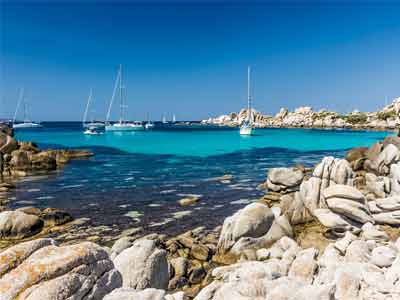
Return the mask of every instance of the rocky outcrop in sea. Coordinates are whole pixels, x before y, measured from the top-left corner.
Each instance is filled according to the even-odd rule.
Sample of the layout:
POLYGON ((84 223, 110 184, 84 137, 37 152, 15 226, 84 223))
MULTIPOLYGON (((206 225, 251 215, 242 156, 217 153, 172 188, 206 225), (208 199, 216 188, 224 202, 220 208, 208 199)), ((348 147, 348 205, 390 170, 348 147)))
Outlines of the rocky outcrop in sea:
MULTIPOLYGON (((274 116, 265 115, 253 109, 252 112, 253 123, 255 127, 264 128, 272 127, 281 128, 301 127, 304 128, 342 128, 365 129, 396 129, 400 124, 400 98, 396 98, 390 105, 385 106, 382 110, 375 112, 363 112, 355 111, 345 115, 326 110, 315 111, 310 107, 298 107, 294 111, 290 111, 286 108, 281 108, 279 112, 274 116)), ((248 114, 247 109, 243 109, 238 113, 232 113, 214 118, 210 118, 201 122, 204 124, 211 124, 225 126, 237 126, 243 123, 247 118, 248 114)))
POLYGON ((31 174, 36 174, 40 172, 48 172, 63 166, 72 159, 88 157, 92 155, 92 152, 81 150, 42 150, 38 148, 38 146, 31 142, 23 142, 17 141, 14 137, 13 130, 6 125, 0 123, 0 177, 19 177, 31 174))
POLYGON ((38 146, 31 142, 23 142, 15 139, 13 130, 8 126, 4 124, 0 124, 0 246, 11 244, 22 239, 31 238, 42 234, 51 232, 54 228, 72 221, 72 216, 67 212, 60 209, 52 208, 47 208, 41 209, 33 207, 22 207, 16 210, 11 210, 6 207, 9 201, 7 194, 11 191, 15 189, 19 178, 30 175, 45 174, 62 167, 72 159, 85 158, 91 156, 91 152, 83 150, 67 150, 63 149, 53 150, 42 150, 38 146))

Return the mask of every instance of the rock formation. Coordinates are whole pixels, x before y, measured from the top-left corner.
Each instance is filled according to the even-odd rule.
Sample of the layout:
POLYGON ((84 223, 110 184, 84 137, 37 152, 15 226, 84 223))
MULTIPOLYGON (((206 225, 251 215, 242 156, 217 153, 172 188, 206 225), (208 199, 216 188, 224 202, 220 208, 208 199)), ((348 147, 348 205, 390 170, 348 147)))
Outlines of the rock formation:
MULTIPOLYGON (((356 111, 343 116, 338 113, 325 110, 315 111, 310 107, 300 107, 291 112, 286 108, 281 108, 279 112, 273 117, 261 114, 253 109, 252 113, 253 119, 253 124, 257 127, 294 127, 337 128, 351 128, 396 129, 400 124, 399 110, 400 104, 400 98, 395 98, 391 104, 386 106, 380 111, 368 113, 363 113, 356 111)), ((238 113, 233 113, 214 118, 210 118, 201 122, 205 124, 210 124, 230 126, 239 126, 247 117, 247 110, 243 109, 238 113)))

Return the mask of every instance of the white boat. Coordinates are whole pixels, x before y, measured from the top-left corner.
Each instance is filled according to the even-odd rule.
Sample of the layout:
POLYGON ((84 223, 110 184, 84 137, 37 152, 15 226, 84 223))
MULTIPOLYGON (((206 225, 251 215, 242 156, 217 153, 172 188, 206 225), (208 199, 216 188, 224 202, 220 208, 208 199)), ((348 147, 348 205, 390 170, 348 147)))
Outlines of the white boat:
POLYGON ((44 126, 38 123, 27 121, 25 121, 22 123, 13 124, 13 129, 17 129, 32 128, 41 128, 44 126))
POLYGON ((96 127, 88 127, 84 132, 85 135, 102 135, 103 133, 104 132, 98 129, 100 128, 96 127))
MULTIPOLYGON (((135 125, 134 123, 130 123, 126 122, 124 116, 125 112, 125 108, 123 90, 122 65, 120 65, 117 76, 113 92, 108 111, 106 119, 106 123, 105 130, 108 131, 130 131, 141 130, 139 126, 135 125), (115 97, 117 90, 119 91, 120 109, 120 117, 118 123, 111 124, 109 121, 111 110, 115 97)), ((144 128, 142 124, 143 130, 144 128)))
POLYGON ((155 128, 155 124, 152 122, 150 121, 145 124, 145 129, 149 130, 155 128))
POLYGON ((84 114, 82 124, 83 128, 87 128, 85 129, 92 128, 96 128, 100 130, 104 129, 105 125, 103 122, 97 121, 92 121, 88 122, 87 119, 90 107, 92 101, 92 97, 93 93, 91 88, 89 94, 88 98, 87 103, 84 114))
POLYGON ((132 126, 133 130, 138 131, 146 130, 145 129, 145 127, 142 122, 138 121, 134 122, 130 124, 132 126))
POLYGON ((24 89, 22 88, 20 92, 20 96, 17 105, 12 124, 13 129, 19 129, 38 128, 42 128, 43 126, 39 123, 33 122, 28 119, 27 114, 28 116, 27 109, 27 104, 24 93, 24 89), (22 102, 24 110, 23 115, 23 120, 25 120, 21 123, 16 123, 16 120, 18 113, 19 108, 22 102))
POLYGON ((149 114, 147 114, 147 121, 144 126, 146 130, 150 130, 154 128, 155 126, 155 125, 150 119, 149 114))
POLYGON ((247 103, 247 120, 244 121, 240 128, 240 135, 245 135, 249 136, 253 134, 252 115, 251 103, 250 86, 250 67, 248 67, 247 86, 247 92, 248 96, 247 103))

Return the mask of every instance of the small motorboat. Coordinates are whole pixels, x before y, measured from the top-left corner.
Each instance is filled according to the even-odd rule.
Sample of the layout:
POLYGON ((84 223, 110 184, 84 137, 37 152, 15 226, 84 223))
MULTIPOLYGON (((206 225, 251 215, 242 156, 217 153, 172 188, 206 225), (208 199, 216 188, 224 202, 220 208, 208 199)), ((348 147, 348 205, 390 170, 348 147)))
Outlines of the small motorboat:
POLYGON ((155 125, 154 123, 150 121, 151 122, 147 122, 145 125, 145 129, 150 130, 150 129, 154 129, 155 125))
POLYGON ((98 129, 100 128, 96 127, 88 127, 84 132, 85 135, 102 135, 104 132, 98 129))
POLYGON ((141 123, 143 122, 137 121, 134 122, 129 124, 132 128, 132 130, 137 131, 141 131, 145 129, 145 126, 141 123))

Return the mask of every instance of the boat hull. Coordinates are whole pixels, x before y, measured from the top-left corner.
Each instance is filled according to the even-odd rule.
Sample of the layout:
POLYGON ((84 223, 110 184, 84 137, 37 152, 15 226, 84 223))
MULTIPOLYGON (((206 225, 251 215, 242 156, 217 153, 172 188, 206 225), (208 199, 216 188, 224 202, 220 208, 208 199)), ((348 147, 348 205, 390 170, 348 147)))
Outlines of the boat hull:
POLYGON ((42 125, 37 123, 33 123, 29 122, 30 123, 25 123, 15 124, 13 125, 13 129, 20 129, 37 128, 41 128, 44 126, 42 125))
POLYGON ((141 131, 145 130, 145 127, 142 125, 132 125, 132 130, 135 131, 141 131))
POLYGON ((92 122, 88 123, 84 123, 83 126, 85 128, 98 128, 100 129, 105 127, 105 124, 104 123, 96 122, 92 122))
POLYGON ((83 132, 85 133, 83 134, 88 135, 101 135, 104 133, 102 132, 94 131, 90 130, 87 130, 83 132))
POLYGON ((144 127, 141 125, 123 124, 116 124, 112 125, 109 125, 105 126, 105 130, 108 131, 140 131, 144 130, 144 127))
POLYGON ((248 136, 253 134, 253 128, 251 127, 241 127, 240 130, 240 135, 246 135, 248 136))

